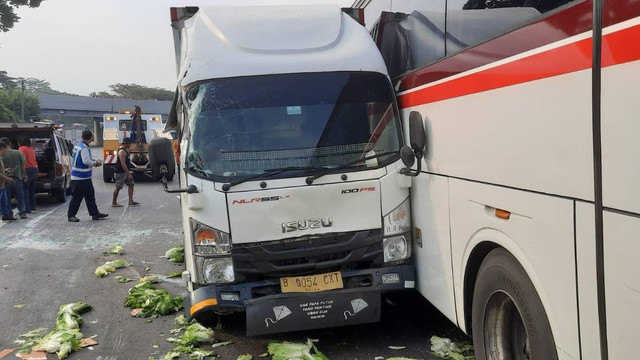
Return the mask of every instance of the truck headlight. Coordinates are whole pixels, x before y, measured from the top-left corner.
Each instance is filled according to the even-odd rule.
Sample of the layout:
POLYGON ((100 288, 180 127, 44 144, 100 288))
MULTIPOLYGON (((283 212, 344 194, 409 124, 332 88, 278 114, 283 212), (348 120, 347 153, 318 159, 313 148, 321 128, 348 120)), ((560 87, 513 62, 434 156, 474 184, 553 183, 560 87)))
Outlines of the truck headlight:
POLYGON ((208 283, 229 283, 235 281, 233 263, 231 257, 224 257, 222 258, 208 258, 204 260, 203 265, 202 271, 204 280, 208 283))
POLYGON ((405 201, 389 213, 383 217, 384 231, 383 246, 384 262, 393 262, 408 259, 411 255, 411 221, 410 198, 407 198, 405 201))
POLYGON ((191 219, 191 225, 193 244, 193 253, 195 262, 196 274, 196 282, 204 284, 229 283, 235 281, 233 262, 230 256, 231 252, 231 239, 229 234, 210 227, 195 220, 191 219))

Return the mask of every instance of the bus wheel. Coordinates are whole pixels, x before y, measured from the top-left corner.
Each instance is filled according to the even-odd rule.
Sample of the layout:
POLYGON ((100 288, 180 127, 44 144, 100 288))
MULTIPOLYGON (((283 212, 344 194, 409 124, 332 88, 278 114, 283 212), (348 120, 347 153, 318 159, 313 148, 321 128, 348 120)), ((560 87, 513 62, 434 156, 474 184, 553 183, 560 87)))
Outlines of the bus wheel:
POLYGON ((475 284, 472 307, 472 329, 476 360, 497 360, 501 359, 524 360, 557 360, 556 347, 546 313, 535 289, 525 271, 513 256, 503 249, 495 249, 490 252, 481 264, 475 284))

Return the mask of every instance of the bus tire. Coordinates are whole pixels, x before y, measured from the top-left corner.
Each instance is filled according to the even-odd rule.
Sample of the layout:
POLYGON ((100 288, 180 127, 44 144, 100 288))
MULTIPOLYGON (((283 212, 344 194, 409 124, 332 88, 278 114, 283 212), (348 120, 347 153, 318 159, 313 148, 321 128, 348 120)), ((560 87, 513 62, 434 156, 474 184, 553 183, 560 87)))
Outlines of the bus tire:
POLYGON ((558 360, 555 343, 546 313, 534 286, 523 268, 513 256, 504 249, 500 248, 491 251, 482 262, 475 283, 472 305, 472 330, 476 360, 514 359, 558 360))

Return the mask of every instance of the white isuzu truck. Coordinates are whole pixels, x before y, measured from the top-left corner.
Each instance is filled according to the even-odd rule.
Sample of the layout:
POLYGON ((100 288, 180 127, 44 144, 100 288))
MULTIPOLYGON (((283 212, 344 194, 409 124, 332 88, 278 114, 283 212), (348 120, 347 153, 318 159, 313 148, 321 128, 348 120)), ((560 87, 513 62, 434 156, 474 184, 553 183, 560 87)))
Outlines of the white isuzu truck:
MULTIPOLYGON (((183 275, 188 285, 187 315, 200 319, 233 311, 247 311, 247 334, 254 335, 373 322, 380 319, 381 298, 384 293, 414 288, 415 272, 411 257, 412 242, 421 240, 412 234, 410 198, 411 176, 417 173, 409 168, 421 154, 425 137, 421 121, 410 121, 412 149, 404 145, 402 128, 393 89, 383 59, 367 31, 346 10, 326 6, 264 7, 188 7, 171 9, 177 61, 177 92, 166 130, 174 130, 180 145, 179 189, 165 190, 180 193, 187 269, 183 275)), ((158 162, 173 155, 166 139, 156 139, 151 145, 152 160, 158 162)))

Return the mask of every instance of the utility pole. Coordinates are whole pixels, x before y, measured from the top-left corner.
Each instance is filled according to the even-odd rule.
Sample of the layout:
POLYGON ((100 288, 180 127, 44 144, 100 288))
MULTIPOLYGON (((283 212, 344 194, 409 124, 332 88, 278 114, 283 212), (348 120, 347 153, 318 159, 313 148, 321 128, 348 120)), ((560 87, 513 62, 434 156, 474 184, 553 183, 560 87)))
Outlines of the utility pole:
POLYGON ((25 121, 24 105, 25 99, 25 83, 23 78, 21 81, 21 122, 24 123, 25 121))

